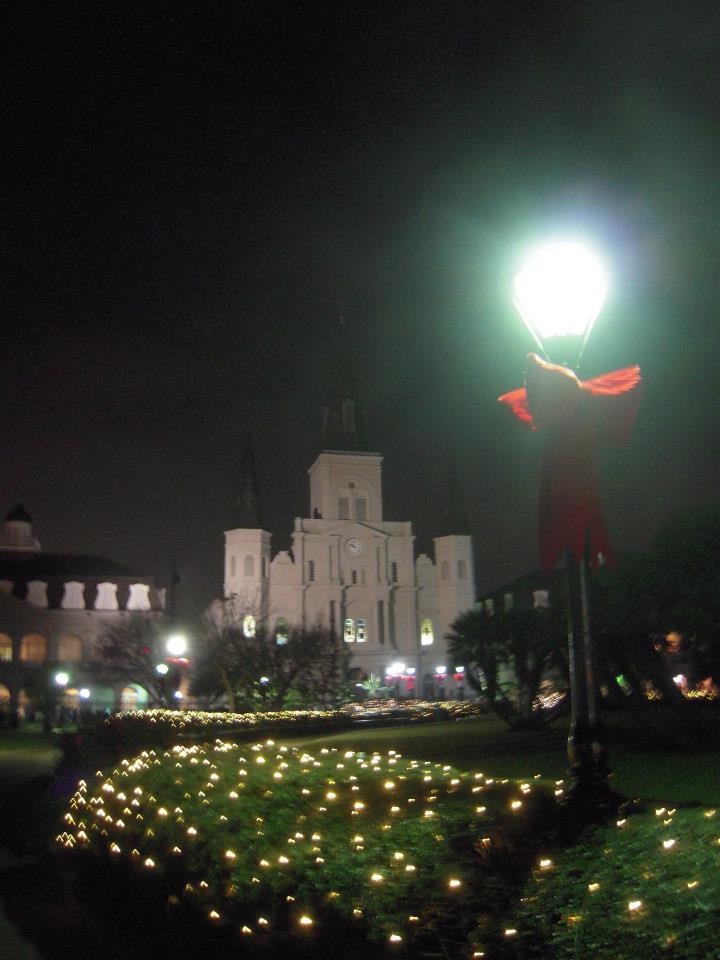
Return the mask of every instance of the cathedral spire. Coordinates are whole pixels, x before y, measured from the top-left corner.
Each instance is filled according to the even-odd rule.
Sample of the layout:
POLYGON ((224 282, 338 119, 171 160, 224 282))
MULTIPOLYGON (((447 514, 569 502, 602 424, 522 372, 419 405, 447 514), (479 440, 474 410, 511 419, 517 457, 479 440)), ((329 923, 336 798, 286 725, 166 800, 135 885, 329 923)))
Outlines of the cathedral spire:
POLYGON ((237 528, 256 529, 263 528, 253 446, 250 438, 246 437, 243 442, 240 473, 236 496, 234 502, 234 520, 237 528))
POLYGON ((469 535, 469 525, 464 500, 462 495, 459 476, 455 459, 452 453, 449 449, 444 459, 439 461, 440 473, 440 486, 442 491, 440 531, 442 535, 469 535))
POLYGON ((344 312, 341 308, 332 331, 332 343, 324 373, 324 398, 321 403, 321 432, 323 448, 327 450, 368 451, 363 412, 359 405, 354 377, 354 357, 349 328, 344 312))

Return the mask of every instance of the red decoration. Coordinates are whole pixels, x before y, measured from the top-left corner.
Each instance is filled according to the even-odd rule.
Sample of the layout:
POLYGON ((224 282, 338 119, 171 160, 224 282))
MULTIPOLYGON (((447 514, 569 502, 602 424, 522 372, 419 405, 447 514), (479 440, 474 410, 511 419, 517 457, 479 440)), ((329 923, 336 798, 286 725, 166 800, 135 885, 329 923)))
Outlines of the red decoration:
POLYGON ((509 407, 515 416, 534 430, 545 428, 547 433, 541 476, 539 507, 539 546, 542 565, 549 569, 553 568, 561 552, 568 548, 580 559, 588 545, 592 564, 597 565, 601 559, 612 562, 612 553, 601 513, 595 465, 595 447, 599 441, 624 442, 629 436, 640 399, 642 384, 640 368, 635 366, 617 370, 583 382, 568 368, 548 362, 530 353, 526 387, 509 392, 497 399, 509 407))

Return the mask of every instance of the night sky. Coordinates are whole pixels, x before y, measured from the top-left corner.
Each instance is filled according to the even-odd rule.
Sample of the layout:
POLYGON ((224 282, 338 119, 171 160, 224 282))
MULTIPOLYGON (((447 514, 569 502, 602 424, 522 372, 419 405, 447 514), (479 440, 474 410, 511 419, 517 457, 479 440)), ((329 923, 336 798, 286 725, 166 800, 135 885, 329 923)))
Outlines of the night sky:
POLYGON ((718 501, 720 202, 720 8, 716 3, 636 2, 539 3, 499 2, 332 3, 150 2, 36 3, 4 3, 1 21, 3 351, 0 396, 0 509, 24 500, 45 550, 104 554, 166 580, 173 555, 182 571, 182 609, 189 615, 221 589, 223 532, 230 525, 243 436, 254 440, 263 508, 275 550, 288 548, 293 516, 308 514, 307 469, 320 448, 319 407, 327 374, 346 364, 366 412, 371 447, 384 454, 385 519, 413 519, 420 550, 438 530, 445 491, 443 461, 452 456, 475 541, 478 587, 486 590, 536 567, 535 518, 540 439, 511 422, 494 400, 521 382, 530 341, 506 293, 521 249, 548 232, 570 231, 592 238, 611 265, 612 289, 585 356, 585 375, 640 362, 647 382, 637 428, 628 448, 604 451, 602 488, 607 521, 617 547, 642 549, 671 509, 718 501), (338 346, 339 312, 347 319, 352 356, 338 346))

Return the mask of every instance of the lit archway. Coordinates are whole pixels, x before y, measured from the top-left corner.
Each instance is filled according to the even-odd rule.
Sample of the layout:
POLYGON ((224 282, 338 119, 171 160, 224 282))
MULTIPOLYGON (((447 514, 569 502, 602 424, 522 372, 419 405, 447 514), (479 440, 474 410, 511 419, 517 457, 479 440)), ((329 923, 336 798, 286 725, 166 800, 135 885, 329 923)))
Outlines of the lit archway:
POLYGON ((146 708, 148 700, 148 693, 144 688, 137 684, 130 684, 122 689, 120 700, 120 707, 122 711, 132 711, 146 708))
POLYGON ((58 644, 57 659, 62 662, 72 662, 81 660, 83 655, 83 642, 81 638, 70 634, 62 635, 58 644))
POLYGON ((12 639, 7 633, 0 633, 0 662, 8 662, 12 661, 13 655, 12 639))
POLYGON ((47 657, 47 641, 42 635, 36 634, 29 634, 22 637, 20 648, 20 659, 23 661, 40 663, 45 661, 47 657))

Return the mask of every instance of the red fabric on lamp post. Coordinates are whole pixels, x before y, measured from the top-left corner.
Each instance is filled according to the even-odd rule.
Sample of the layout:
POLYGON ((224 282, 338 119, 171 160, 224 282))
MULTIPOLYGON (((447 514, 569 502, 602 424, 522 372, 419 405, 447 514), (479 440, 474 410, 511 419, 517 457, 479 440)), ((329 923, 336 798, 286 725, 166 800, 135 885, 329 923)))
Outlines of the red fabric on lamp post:
POLYGON ((640 367, 634 366, 614 371, 583 382, 568 368, 546 361, 530 353, 526 387, 505 394, 497 400, 508 407, 515 417, 535 430, 546 429, 546 439, 541 475, 538 523, 539 548, 542 565, 550 570, 564 549, 570 549, 578 559, 584 555, 585 547, 589 545, 591 564, 597 565, 601 557, 610 562, 612 554, 600 507, 594 451, 600 441, 623 443, 630 434, 640 399, 642 384, 640 367))

